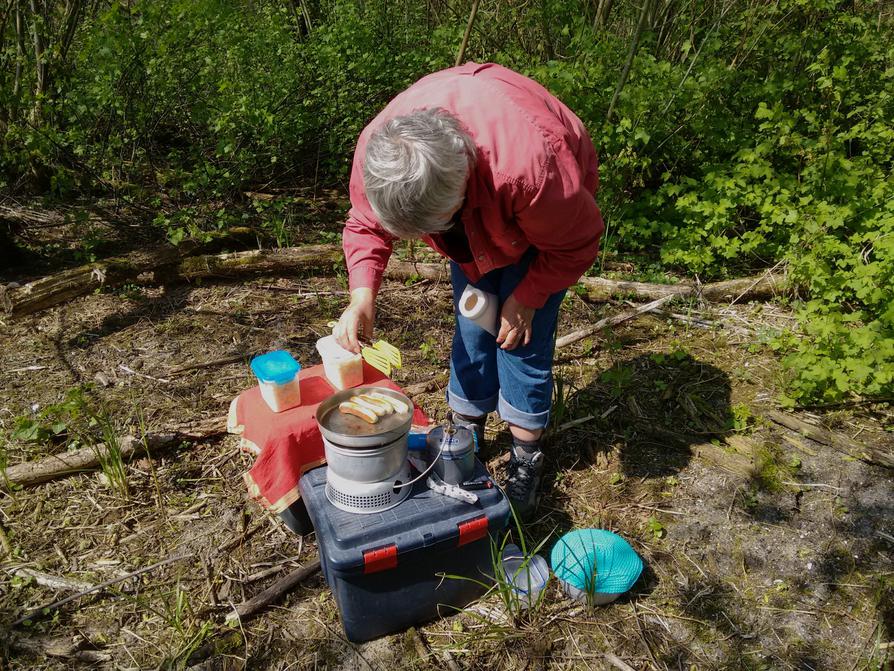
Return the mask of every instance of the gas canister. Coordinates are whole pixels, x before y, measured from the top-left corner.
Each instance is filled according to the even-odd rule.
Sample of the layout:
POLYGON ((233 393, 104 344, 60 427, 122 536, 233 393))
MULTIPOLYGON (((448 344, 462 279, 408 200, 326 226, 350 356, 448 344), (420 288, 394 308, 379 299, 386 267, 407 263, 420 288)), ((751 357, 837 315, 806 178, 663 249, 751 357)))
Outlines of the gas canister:
POLYGON ((429 461, 436 460, 433 469, 436 474, 445 482, 452 485, 460 485, 472 478, 475 467, 475 444, 473 432, 467 428, 455 425, 449 422, 430 431, 427 438, 429 461))

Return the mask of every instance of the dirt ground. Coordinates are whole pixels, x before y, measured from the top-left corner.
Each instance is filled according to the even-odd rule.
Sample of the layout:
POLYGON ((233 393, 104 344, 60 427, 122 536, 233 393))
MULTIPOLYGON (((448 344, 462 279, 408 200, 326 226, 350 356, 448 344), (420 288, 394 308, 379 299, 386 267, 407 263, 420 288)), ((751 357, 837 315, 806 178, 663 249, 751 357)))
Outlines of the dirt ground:
MULTIPOLYGON (((121 478, 110 468, 0 494, 0 519, 9 551, 0 565, 0 668, 231 669, 448 669, 447 655, 461 669, 890 669, 894 628, 894 493, 889 470, 864 463, 770 422, 763 413, 775 407, 783 375, 769 339, 795 322, 785 307, 776 304, 692 305, 634 320, 557 352, 555 401, 545 491, 535 518, 524 528, 528 544, 543 543, 545 557, 560 534, 574 528, 601 527, 622 534, 644 558, 647 569, 630 594, 609 606, 589 609, 564 600, 553 580, 539 608, 515 617, 493 595, 453 617, 419 627, 420 639, 405 633, 358 646, 345 641, 334 600, 321 575, 313 576, 263 615, 230 628, 222 620, 237 605, 317 555, 314 535, 301 538, 248 498, 241 476, 252 462, 232 435, 184 445, 126 464, 121 478), (180 559, 11 627, 28 610, 72 593, 38 584, 23 568, 93 585, 181 554, 180 559)), ((231 399, 253 383, 246 359, 172 374, 178 367, 285 346, 302 362, 316 361, 314 344, 345 304, 344 278, 261 278, 238 283, 210 282, 165 288, 130 286, 97 293, 31 317, 0 323, 0 459, 10 465, 102 439, 110 427, 118 436, 167 429, 203 419, 222 418, 231 399)), ((380 300, 379 333, 402 349, 406 366, 395 375, 401 385, 427 380, 447 367, 452 327, 449 284, 423 280, 412 285, 387 282, 380 300)), ((870 445, 894 449, 891 407, 859 406, 797 414, 870 445)), ((570 293, 560 319, 559 335, 626 308, 625 304, 589 305, 570 293)), ((505 426, 492 417, 484 455, 499 478, 507 441, 505 426)), ((414 399, 431 415, 442 419, 446 410, 441 390, 414 399)))

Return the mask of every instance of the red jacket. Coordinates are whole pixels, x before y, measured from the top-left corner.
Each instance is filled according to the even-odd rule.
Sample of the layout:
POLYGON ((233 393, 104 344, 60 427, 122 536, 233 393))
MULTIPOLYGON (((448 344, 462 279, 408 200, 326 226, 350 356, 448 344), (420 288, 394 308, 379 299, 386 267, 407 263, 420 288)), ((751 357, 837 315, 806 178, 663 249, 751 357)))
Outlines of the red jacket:
MULTIPOLYGON (((525 306, 540 308, 551 294, 573 285, 595 261, 604 224, 594 197, 598 184, 598 164, 595 150, 582 122, 560 101, 534 81, 499 65, 470 63, 428 75, 394 98, 360 135, 355 152, 350 185, 351 206, 344 232, 343 242, 351 289, 365 286, 378 290, 395 239, 380 227, 363 190, 363 162, 369 135, 387 120, 420 109, 440 107, 456 115, 470 134, 478 149, 477 164, 469 180, 461 217, 474 260, 460 265, 471 283, 492 270, 516 263, 531 245, 540 251, 513 295, 525 306)), ((442 255, 448 255, 430 235, 422 239, 442 255)))

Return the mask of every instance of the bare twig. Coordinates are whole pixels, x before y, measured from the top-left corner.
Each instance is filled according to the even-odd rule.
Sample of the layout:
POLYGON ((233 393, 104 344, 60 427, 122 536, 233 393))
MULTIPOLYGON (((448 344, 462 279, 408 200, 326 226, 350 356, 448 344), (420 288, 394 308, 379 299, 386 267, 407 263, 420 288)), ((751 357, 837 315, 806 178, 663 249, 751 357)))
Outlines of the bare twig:
POLYGON ((615 655, 611 653, 603 653, 604 659, 610 664, 621 671, 636 671, 634 668, 615 655))
POLYGON ((58 591, 70 591, 78 593, 89 592, 95 586, 91 583, 49 574, 29 568, 19 568, 12 571, 16 576, 31 578, 39 585, 58 591))
POLYGON ((677 296, 672 295, 660 298, 636 309, 608 318, 603 319, 589 327, 574 332, 557 339, 556 342, 556 348, 564 347, 590 336, 609 326, 614 326, 640 315, 654 310, 667 303, 677 296))
POLYGON ((6 531, 2 523, 0 523, 0 548, 3 552, 2 556, 11 557, 13 556, 13 550, 6 531))
POLYGON ((731 301, 730 305, 734 305, 736 303, 762 281, 768 278, 773 278, 773 272, 785 261, 780 261, 771 268, 764 272, 765 273, 754 280, 753 283, 746 287, 735 299, 731 301))
POLYGON ((470 13, 467 25, 465 30, 460 48, 457 54, 455 66, 459 67, 462 63, 477 13, 480 2, 480 0, 474 0, 470 13))
POLYGON ((226 619, 227 623, 239 622, 250 618, 285 595, 306 579, 320 570, 320 560, 317 558, 300 568, 290 573, 259 594, 245 602, 235 607, 234 612, 230 613, 226 619))
POLYGON ((111 661, 112 657, 110 653, 99 650, 90 649, 94 644, 80 635, 73 640, 69 637, 39 638, 10 637, 10 646, 14 649, 34 655, 45 655, 49 657, 74 660, 88 664, 97 664, 111 661))
POLYGON ((119 577, 113 578, 93 586, 89 589, 70 596, 33 609, 12 623, 12 628, 40 615, 46 615, 64 605, 92 593, 169 564, 191 557, 193 553, 183 553, 166 559, 119 577))

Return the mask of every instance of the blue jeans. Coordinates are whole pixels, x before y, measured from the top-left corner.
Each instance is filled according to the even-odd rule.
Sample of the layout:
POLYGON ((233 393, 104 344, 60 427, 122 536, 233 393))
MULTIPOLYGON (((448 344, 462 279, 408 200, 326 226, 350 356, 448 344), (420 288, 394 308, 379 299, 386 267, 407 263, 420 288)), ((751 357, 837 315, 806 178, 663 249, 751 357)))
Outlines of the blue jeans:
MULTIPOLYGON (((509 351, 501 350, 495 337, 459 313, 458 302, 469 281, 458 265, 450 262, 456 325, 451 356, 451 371, 447 394, 449 407, 454 411, 467 416, 479 417, 497 409, 500 417, 509 424, 530 430, 544 429, 548 424, 553 390, 552 366, 558 313, 565 291, 558 292, 549 297, 545 305, 534 313, 531 342, 509 351)), ((481 290, 498 295, 501 305, 508 298, 524 276, 537 251, 532 250, 516 264, 490 272, 473 285, 481 290)))

